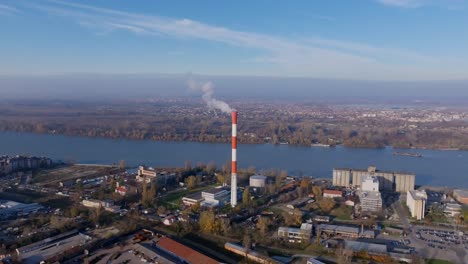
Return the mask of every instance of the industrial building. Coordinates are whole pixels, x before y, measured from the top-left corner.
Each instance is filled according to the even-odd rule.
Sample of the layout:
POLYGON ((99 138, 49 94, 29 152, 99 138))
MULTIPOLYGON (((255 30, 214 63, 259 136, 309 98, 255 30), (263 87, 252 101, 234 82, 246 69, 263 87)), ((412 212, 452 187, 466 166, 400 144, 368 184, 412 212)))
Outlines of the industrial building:
POLYGON ((313 226, 312 224, 304 223, 303 223, 300 228, 286 227, 279 227, 278 230, 278 237, 285 238, 287 238, 289 242, 294 243, 300 243, 303 241, 309 241, 312 234, 312 230, 313 226))
POLYGON ((238 199, 237 190, 237 122, 238 112, 236 111, 232 111, 231 113, 232 123, 232 127, 231 148, 231 195, 230 200, 232 208, 233 207, 237 206, 238 199))
POLYGON ((224 247, 227 250, 236 254, 240 255, 249 260, 250 260, 255 263, 266 264, 275 264, 279 262, 275 260, 256 251, 249 249, 248 251, 244 246, 233 243, 227 242, 224 247))
POLYGON ((170 256, 177 257, 178 261, 175 263, 181 263, 204 264, 216 264, 221 263, 188 247, 170 238, 166 237, 162 237, 155 243, 155 247, 160 250, 164 252, 170 256))
POLYGON ((0 200, 0 219, 4 219, 12 217, 25 216, 30 215, 36 213, 40 211, 45 208, 41 205, 36 203, 32 203, 28 204, 16 202, 14 201, 0 200))
POLYGON ((366 238, 375 238, 375 232, 372 230, 366 230, 362 227, 361 226, 361 230, 357 227, 344 226, 334 225, 325 224, 321 224, 317 226, 317 232, 318 236, 321 236, 322 234, 326 234, 330 236, 337 236, 337 235, 345 237, 353 238, 357 238, 361 237, 366 238))
POLYGON ((73 254, 82 252, 85 248, 92 238, 75 230, 52 237, 43 240, 17 249, 16 250, 21 263, 30 264, 35 264, 43 262, 52 263, 59 260, 68 254, 73 254))
POLYGON ((414 190, 415 180, 415 174, 384 171, 377 170, 377 168, 373 166, 369 166, 367 170, 358 169, 342 168, 337 168, 333 169, 333 185, 337 186, 348 187, 361 187, 362 181, 362 176, 374 176, 378 177, 380 185, 380 191, 387 191, 406 192, 409 190, 414 190))
POLYGON ((219 187, 215 188, 212 188, 208 190, 204 191, 201 192, 201 195, 204 200, 201 202, 201 206, 208 207, 214 207, 223 206, 228 203, 229 203, 231 193, 230 192, 230 188, 228 187, 219 187))
POLYGON ((412 217, 416 218, 418 220, 424 219, 426 209, 427 195, 425 191, 420 191, 415 190, 411 191, 407 191, 407 197, 406 202, 409 209, 412 217))
POLYGON ((463 204, 467 205, 468 203, 468 190, 457 189, 453 191, 453 195, 454 199, 463 204))
POLYGON ((187 206, 191 206, 196 204, 199 203, 203 202, 205 200, 202 196, 201 192, 197 192, 192 194, 191 194, 184 197, 182 199, 183 204, 187 206))
POLYGON ((381 194, 379 191, 379 179, 375 176, 363 176, 361 189, 359 197, 360 199, 361 210, 364 212, 379 212, 382 208, 382 201, 381 194))
POLYGON ((366 252, 372 255, 387 255, 388 251, 388 249, 386 245, 380 244, 363 242, 357 241, 345 240, 344 243, 344 248, 350 250, 354 252, 366 252))
POLYGON ((249 178, 249 186, 251 187, 258 188, 262 188, 266 186, 267 177, 263 175, 254 175, 249 178))
POLYGON ((159 170, 159 171, 151 167, 141 166, 139 166, 137 172, 136 181, 141 182, 145 181, 148 183, 156 181, 159 183, 163 183, 165 184, 170 180, 174 180, 178 177, 176 173, 170 173, 166 171, 159 170))

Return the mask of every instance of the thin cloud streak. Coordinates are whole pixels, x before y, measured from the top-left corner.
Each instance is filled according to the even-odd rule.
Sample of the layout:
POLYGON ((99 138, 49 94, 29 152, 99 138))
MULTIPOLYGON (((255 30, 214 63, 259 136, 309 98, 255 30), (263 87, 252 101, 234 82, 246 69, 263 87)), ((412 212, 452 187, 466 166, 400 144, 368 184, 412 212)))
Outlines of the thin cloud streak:
POLYGON ((222 27, 205 24, 194 20, 169 18, 132 13, 54 0, 47 5, 29 4, 29 7, 54 15, 73 19, 80 24, 100 30, 110 31, 115 30, 125 30, 137 34, 186 39, 198 39, 226 44, 232 46, 259 50, 268 53, 268 56, 256 57, 251 60, 260 63, 275 63, 290 75, 313 77, 365 79, 440 79, 468 78, 465 72, 450 69, 460 69, 464 67, 451 67, 460 63, 451 59, 430 57, 407 51, 375 47, 369 45, 324 39, 294 40, 258 33, 238 31, 222 27), (384 60, 390 56, 393 60, 397 59, 398 63, 389 63, 384 60), (428 62, 433 66, 429 67, 428 62))
POLYGON ((0 14, 8 14, 6 15, 10 14, 17 13, 20 11, 17 8, 10 6, 2 4, 0 4, 0 14))
POLYGON ((425 1, 423 0, 376 0, 380 3, 389 6, 393 6, 407 8, 415 8, 423 6, 425 3, 425 1))

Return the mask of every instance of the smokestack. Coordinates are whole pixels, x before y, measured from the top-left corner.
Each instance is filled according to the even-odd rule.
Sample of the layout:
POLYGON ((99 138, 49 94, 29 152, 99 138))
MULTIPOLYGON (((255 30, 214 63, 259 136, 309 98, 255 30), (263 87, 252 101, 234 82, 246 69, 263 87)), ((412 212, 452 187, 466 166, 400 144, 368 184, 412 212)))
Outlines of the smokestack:
POLYGON ((237 115, 237 111, 232 111, 231 116, 232 114, 232 158, 231 179, 231 206, 234 207, 237 205, 237 115))

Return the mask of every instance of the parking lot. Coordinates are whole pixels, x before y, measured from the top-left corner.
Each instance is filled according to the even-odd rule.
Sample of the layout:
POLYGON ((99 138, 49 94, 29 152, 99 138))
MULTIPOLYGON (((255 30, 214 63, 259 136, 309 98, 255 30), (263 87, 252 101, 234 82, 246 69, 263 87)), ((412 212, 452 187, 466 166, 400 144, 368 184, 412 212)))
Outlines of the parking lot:
POLYGON ((457 247, 467 249, 468 251, 468 235, 462 233, 458 231, 437 230, 425 228, 421 228, 416 231, 416 238, 426 242, 429 247, 433 248, 444 249, 457 247))

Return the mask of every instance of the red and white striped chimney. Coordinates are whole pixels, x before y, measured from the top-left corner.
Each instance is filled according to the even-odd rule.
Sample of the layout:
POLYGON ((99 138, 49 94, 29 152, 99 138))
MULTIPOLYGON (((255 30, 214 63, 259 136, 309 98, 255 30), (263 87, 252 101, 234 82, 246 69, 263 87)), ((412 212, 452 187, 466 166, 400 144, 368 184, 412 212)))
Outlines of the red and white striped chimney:
POLYGON ((234 207, 237 205, 237 115, 237 111, 232 111, 231 116, 232 114, 232 158, 231 179, 231 206, 234 207))

